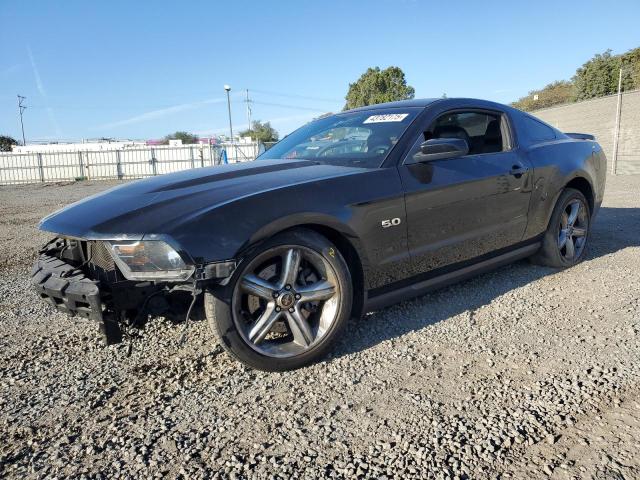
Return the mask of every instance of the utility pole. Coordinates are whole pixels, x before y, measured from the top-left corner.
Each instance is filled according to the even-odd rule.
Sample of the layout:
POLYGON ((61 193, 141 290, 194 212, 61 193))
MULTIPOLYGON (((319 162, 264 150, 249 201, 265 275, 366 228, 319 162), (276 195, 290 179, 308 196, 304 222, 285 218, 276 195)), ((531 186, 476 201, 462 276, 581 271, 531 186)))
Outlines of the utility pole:
POLYGON ((615 125, 614 138, 613 155, 611 169, 611 173, 615 175, 617 170, 617 166, 618 146, 619 140, 620 120, 621 106, 622 94, 621 96, 622 80, 623 68, 620 68, 619 73, 618 91, 617 100, 617 104, 615 125))
POLYGON ((251 107, 250 105, 251 101, 250 101, 248 89, 246 89, 246 105, 247 113, 248 129, 250 130, 252 129, 251 116, 251 107))
POLYGON ((26 146, 23 121, 23 113, 27 106, 23 104, 24 100, 26 100, 26 97, 19 95, 17 95, 18 101, 19 114, 20 118, 22 135, 23 145, 24 146, 26 146))
POLYGON ((224 85, 224 89, 226 92, 227 96, 228 112, 229 119, 230 139, 230 140, 233 145, 233 135, 232 122, 231 113, 230 100, 230 96, 229 91, 230 93, 231 87, 228 85, 224 85))

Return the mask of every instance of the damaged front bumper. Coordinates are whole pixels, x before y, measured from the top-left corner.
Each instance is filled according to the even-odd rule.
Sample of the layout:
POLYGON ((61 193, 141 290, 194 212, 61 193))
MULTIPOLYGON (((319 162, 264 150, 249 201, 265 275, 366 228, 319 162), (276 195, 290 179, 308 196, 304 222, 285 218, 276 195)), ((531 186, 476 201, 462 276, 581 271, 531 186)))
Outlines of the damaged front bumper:
POLYGON ((34 265, 31 272, 33 285, 41 298, 60 311, 72 316, 80 316, 97 322, 107 344, 119 343, 123 338, 117 320, 110 314, 104 311, 98 281, 90 279, 79 269, 48 253, 41 253, 34 265))
POLYGON ((177 321, 183 321, 190 302, 206 286, 223 282, 232 274, 235 263, 210 264, 197 267, 192 278, 185 282, 133 281, 126 279, 106 251, 101 251, 102 243, 57 237, 41 249, 32 269, 32 284, 40 297, 58 310, 71 316, 78 316, 97 322, 106 345, 122 342, 122 326, 142 326, 150 315, 162 315, 177 321))

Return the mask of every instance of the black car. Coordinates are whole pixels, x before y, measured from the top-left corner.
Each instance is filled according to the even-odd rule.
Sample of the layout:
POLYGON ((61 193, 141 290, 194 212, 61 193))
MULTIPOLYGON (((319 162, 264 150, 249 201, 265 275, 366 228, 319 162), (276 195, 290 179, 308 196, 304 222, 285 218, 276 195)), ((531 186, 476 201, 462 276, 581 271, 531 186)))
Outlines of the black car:
POLYGON ((33 281, 40 296, 64 311, 99 321, 108 343, 120 341, 123 329, 142 325, 151 314, 189 319, 201 304, 219 342, 229 353, 248 365, 265 371, 298 368, 323 356, 349 319, 527 256, 540 263, 559 268, 571 266, 583 258, 591 224, 601 204, 605 187, 606 159, 600 146, 589 135, 565 134, 527 114, 504 105, 474 99, 438 99, 395 102, 351 110, 309 123, 283 139, 253 162, 189 170, 128 183, 76 203, 43 219, 39 227, 58 236, 41 250, 33 270, 33 281))

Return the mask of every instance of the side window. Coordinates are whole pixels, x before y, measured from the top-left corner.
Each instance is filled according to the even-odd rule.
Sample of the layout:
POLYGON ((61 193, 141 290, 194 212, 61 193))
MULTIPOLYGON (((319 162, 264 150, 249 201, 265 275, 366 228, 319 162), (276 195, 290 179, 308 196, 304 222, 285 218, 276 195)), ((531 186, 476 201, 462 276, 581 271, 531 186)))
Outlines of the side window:
POLYGON ((502 132, 502 118, 500 114, 470 111, 472 112, 458 112, 446 113, 437 118, 418 138, 408 155, 413 156, 419 153, 421 143, 427 140, 435 138, 456 138, 465 140, 469 147, 469 155, 502 152, 505 148, 505 143, 502 132))
POLYGON ((524 122, 527 133, 527 135, 532 142, 540 142, 545 141, 552 140, 556 138, 555 132, 549 127, 543 123, 532 118, 527 116, 524 117, 524 122))

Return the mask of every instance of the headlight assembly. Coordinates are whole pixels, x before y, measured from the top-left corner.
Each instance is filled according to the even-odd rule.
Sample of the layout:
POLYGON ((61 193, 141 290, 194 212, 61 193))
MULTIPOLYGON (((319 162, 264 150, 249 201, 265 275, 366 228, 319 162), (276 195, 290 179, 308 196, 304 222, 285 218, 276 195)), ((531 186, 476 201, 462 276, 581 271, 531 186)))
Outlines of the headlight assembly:
POLYGON ((122 273, 128 280, 181 280, 186 279, 194 272, 194 267, 186 264, 178 252, 165 242, 157 240, 149 241, 111 241, 105 242, 109 248, 111 254, 122 273))

